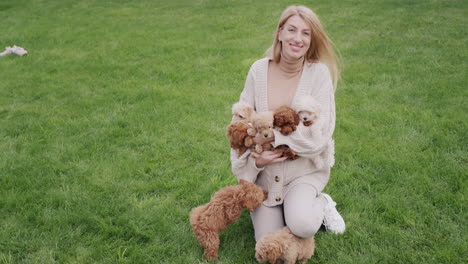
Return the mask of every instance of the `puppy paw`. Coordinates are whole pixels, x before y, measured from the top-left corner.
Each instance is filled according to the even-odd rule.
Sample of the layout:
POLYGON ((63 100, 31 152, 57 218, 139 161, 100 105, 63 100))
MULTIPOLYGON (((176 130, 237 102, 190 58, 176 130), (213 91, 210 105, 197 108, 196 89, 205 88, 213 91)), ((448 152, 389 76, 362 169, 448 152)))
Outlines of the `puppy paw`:
POLYGON ((264 152, 263 151, 263 149, 262 145, 258 144, 255 146, 255 152, 260 153, 264 152))

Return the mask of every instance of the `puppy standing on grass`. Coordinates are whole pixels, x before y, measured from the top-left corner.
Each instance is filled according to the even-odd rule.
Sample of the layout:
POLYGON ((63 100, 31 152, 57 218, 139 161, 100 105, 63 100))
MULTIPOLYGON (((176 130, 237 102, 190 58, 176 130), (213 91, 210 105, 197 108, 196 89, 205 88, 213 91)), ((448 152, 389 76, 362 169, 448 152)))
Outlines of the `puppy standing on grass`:
POLYGON ((267 198, 267 192, 263 190, 253 183, 242 180, 240 180, 240 184, 225 187, 215 193, 209 203, 195 208, 190 212, 190 222, 194 233, 204 251, 205 258, 210 261, 218 261, 219 233, 223 231, 228 225, 238 220, 244 207, 252 212, 262 204, 267 198))
POLYGON ((314 255, 315 245, 314 237, 306 238, 296 237, 287 226, 282 229, 268 234, 262 237, 256 244, 256 259, 261 263, 269 262, 274 264, 279 260, 284 261, 284 264, 293 264, 299 261, 304 264, 314 255))

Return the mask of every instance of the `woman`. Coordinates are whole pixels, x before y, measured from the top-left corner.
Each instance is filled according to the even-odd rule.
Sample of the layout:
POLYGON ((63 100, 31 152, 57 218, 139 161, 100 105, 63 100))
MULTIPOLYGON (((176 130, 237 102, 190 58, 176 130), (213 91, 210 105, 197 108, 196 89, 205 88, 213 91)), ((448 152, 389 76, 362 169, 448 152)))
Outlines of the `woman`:
MULTIPOLYGON (((231 150, 232 169, 237 178, 253 182, 269 192, 268 198, 261 207, 251 214, 257 242, 264 234, 276 231, 287 225, 297 237, 312 237, 323 223, 329 232, 343 233, 345 228, 344 221, 335 208, 335 204, 331 197, 321 192, 327 184, 330 173, 330 167, 316 168, 310 159, 323 151, 329 144, 333 144, 332 136, 335 125, 335 111, 334 92, 339 74, 334 53, 329 39, 325 33, 317 16, 309 8, 302 6, 290 6, 282 14, 274 38, 273 44, 267 52, 268 56, 255 62, 250 68, 243 91, 240 96, 240 101, 253 106, 257 112, 272 111, 283 105, 294 106, 300 96, 311 95, 319 102, 321 109, 320 117, 324 121, 321 130, 325 140, 316 144, 311 140, 310 127, 300 124, 295 132, 288 136, 284 136, 275 130, 272 145, 276 146, 286 144, 300 156, 298 160, 287 161, 274 151, 265 151, 256 159, 251 156, 249 151, 238 157, 235 150, 231 150)), ((265 140, 256 136, 255 143, 264 144, 265 140)))

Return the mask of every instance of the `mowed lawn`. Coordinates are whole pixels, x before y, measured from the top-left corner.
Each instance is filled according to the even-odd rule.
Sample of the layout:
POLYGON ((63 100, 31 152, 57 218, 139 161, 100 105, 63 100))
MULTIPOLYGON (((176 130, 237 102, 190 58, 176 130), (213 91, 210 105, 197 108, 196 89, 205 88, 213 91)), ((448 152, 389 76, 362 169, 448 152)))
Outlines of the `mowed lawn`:
MULTIPOLYGON (((337 90, 336 163, 326 190, 334 199, 347 224, 345 235, 334 235, 321 230, 316 236, 316 254, 308 263, 467 263, 468 107, 467 76, 468 44, 468 2, 461 0, 385 0, 277 1, 181 0, 143 1, 1 0, 0 5, 0 52, 5 46, 18 45, 27 49, 30 55, 0 57, 0 264, 21 263, 205 263, 201 249, 191 231, 188 218, 191 208, 207 202, 217 189, 237 182, 230 170, 229 147, 224 131, 230 120, 230 106, 238 100, 250 64, 260 58, 269 45, 281 11, 290 4, 306 4, 318 14, 341 56, 342 77, 337 90)), ((239 220, 221 234, 220 263, 255 263, 255 242, 249 215, 245 211, 239 220)))

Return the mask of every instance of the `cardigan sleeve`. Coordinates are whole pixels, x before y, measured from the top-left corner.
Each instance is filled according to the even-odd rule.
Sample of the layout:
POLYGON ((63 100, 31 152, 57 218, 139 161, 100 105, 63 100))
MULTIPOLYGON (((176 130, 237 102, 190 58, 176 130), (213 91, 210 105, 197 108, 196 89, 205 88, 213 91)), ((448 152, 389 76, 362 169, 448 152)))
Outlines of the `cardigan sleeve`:
MULTIPOLYGON (((241 179, 251 182, 255 182, 258 174, 264 168, 258 168, 255 163, 255 159, 250 154, 250 150, 247 150, 242 156, 238 157, 238 151, 231 148, 231 167, 232 171, 239 181, 241 179)), ((248 73, 244 87, 244 88, 240 96, 240 102, 248 104, 255 108, 255 79, 256 73, 255 64, 253 64, 248 73)))
POLYGON ((300 156, 312 158, 321 153, 330 144, 334 130, 336 116, 335 109, 334 90, 329 70, 324 64, 318 64, 313 80, 309 85, 310 90, 306 91, 319 102, 321 111, 320 116, 321 122, 314 125, 320 125, 319 129, 321 136, 317 137, 314 132, 317 128, 313 125, 308 127, 300 123, 295 132, 288 136, 284 136, 276 130, 274 130, 275 138, 274 146, 283 145, 287 145, 295 151, 300 156))

